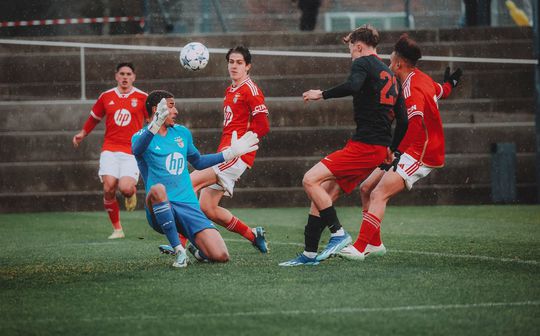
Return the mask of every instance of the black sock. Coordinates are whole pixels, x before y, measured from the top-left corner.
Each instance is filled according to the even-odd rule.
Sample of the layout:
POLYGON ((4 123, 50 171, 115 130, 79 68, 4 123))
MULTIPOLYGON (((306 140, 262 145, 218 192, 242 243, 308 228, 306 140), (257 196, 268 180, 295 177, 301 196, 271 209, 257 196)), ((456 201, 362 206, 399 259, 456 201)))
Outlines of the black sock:
POLYGON ((339 229, 343 228, 342 227, 337 216, 336 209, 332 206, 329 207, 325 209, 321 210, 320 211, 320 216, 323 223, 330 229, 331 233, 336 233, 339 229))
POLYGON ((322 221, 320 217, 309 215, 307 224, 306 224, 304 233, 305 239, 305 251, 310 252, 318 252, 318 246, 321 236, 323 230, 324 230, 325 226, 322 221))

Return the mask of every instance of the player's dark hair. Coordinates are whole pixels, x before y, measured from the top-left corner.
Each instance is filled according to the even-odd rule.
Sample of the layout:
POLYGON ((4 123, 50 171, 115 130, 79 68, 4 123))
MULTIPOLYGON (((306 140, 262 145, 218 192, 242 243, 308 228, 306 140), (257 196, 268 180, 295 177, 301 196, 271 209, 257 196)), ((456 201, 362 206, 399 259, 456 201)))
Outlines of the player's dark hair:
POLYGON ((238 53, 242 55, 246 64, 247 65, 251 64, 251 54, 248 48, 247 48, 243 46, 236 46, 236 47, 229 49, 229 50, 226 55, 226 59, 228 63, 229 61, 230 55, 233 53, 238 53))
POLYGON ((380 37, 378 32, 375 27, 369 24, 364 24, 353 31, 343 38, 343 42, 347 44, 350 43, 362 42, 369 46, 376 47, 380 41, 380 37))
POLYGON ((116 73, 117 72, 123 67, 129 67, 135 74, 135 68, 133 64, 134 63, 128 62, 121 62, 123 63, 118 63, 115 68, 116 73))
POLYGON ((403 33, 400 37, 394 46, 394 52, 400 57, 406 60, 410 65, 415 66, 417 62, 422 56, 420 48, 416 42, 407 35, 409 34, 403 33))
POLYGON ((174 98, 173 94, 167 91, 163 90, 155 90, 151 92, 150 92, 146 100, 145 105, 149 117, 152 117, 153 113, 153 107, 157 106, 162 99, 165 98, 174 98))

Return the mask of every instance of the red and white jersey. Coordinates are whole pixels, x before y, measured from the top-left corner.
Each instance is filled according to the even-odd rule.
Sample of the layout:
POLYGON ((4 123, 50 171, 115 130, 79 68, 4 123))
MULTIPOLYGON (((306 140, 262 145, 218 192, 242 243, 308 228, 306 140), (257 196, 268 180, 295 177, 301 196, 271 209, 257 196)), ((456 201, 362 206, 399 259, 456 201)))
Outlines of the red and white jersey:
POLYGON ((123 94, 116 88, 111 89, 102 93, 94 105, 90 113, 95 119, 101 120, 106 116, 105 133, 102 151, 123 152, 128 154, 132 154, 131 147, 131 139, 134 133, 142 128, 144 121, 148 116, 145 107, 145 102, 148 95, 144 92, 134 87, 129 93, 123 94))
MULTIPOLYGON (((268 110, 265 104, 265 99, 263 93, 257 85, 248 77, 241 83, 237 86, 230 85, 226 90, 223 107, 224 118, 223 123, 223 131, 221 140, 217 151, 221 151, 229 147, 231 142, 232 132, 236 130, 238 139, 247 132, 250 128, 252 118, 256 115, 261 113, 268 114, 268 110)), ((242 160, 250 167, 252 166, 256 155, 256 150, 241 156, 242 160)))
POLYGON ((403 83, 403 92, 409 121, 411 126, 414 123, 410 120, 414 117, 421 117, 421 123, 418 123, 419 127, 410 127, 407 132, 399 147, 400 150, 407 153, 423 164, 430 167, 440 167, 444 166, 445 146, 444 133, 438 105, 438 99, 445 98, 451 93, 451 86, 447 83, 443 86, 436 82, 426 74, 416 69, 408 75, 403 83))

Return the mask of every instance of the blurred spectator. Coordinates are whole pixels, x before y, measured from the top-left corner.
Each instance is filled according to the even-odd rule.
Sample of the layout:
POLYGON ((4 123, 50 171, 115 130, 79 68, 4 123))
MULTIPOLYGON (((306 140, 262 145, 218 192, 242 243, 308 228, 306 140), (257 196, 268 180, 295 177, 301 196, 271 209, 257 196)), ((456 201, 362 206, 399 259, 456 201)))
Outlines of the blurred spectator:
POLYGON ((298 6, 302 13, 300 20, 300 30, 305 31, 313 31, 316 25, 319 8, 321 4, 321 0, 298 0, 298 6))
POLYGON ((465 26, 487 26, 491 25, 491 0, 463 0, 465 5, 465 21, 464 19, 465 26))

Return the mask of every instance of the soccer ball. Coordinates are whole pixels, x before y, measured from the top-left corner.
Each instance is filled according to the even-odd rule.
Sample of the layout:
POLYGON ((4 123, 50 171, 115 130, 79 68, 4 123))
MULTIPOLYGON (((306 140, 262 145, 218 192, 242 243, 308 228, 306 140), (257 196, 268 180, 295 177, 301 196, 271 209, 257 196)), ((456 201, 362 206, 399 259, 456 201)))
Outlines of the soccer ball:
POLYGON ((203 44, 196 42, 192 42, 185 45, 182 49, 179 56, 180 62, 184 68, 192 71, 196 71, 205 68, 208 63, 209 59, 209 52, 207 48, 203 44))

